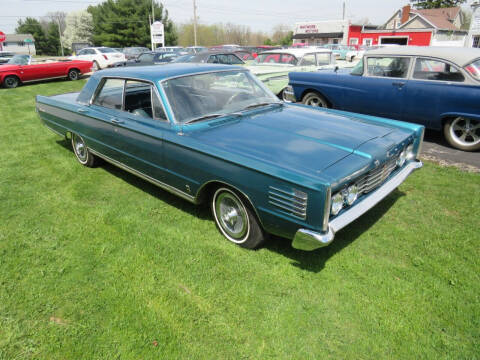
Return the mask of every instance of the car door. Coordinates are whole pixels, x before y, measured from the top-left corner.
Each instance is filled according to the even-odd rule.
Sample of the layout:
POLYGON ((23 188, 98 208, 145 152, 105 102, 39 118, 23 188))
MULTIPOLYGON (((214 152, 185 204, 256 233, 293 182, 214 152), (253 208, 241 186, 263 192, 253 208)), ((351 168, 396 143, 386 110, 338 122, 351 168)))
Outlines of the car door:
POLYGON ((350 75, 344 84, 343 109, 355 112, 401 120, 404 112, 405 102, 405 97, 408 90, 408 78, 409 68, 412 61, 410 57, 380 56, 373 56, 365 59, 366 68, 363 69, 363 75, 359 76, 350 75))
POLYGON ((405 111, 403 120, 422 124, 428 127, 440 128, 439 122, 441 113, 455 110, 455 104, 462 104, 463 91, 454 91, 460 88, 465 79, 460 70, 454 65, 448 62, 437 59, 425 57, 416 57, 415 62, 409 83, 409 89, 406 96, 405 111))
POLYGON ((22 65, 21 71, 22 75, 22 81, 32 81, 44 79, 54 77, 51 73, 50 68, 48 63, 42 62, 38 63, 32 62, 26 65, 22 65))

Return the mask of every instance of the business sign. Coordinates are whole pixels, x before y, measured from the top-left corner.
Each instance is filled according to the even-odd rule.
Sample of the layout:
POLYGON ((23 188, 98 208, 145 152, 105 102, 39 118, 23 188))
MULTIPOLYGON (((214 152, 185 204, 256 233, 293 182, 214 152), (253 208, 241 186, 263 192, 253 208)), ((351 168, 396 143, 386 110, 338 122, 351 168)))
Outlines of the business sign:
POLYGON ((6 39, 6 35, 2 32, 0 30, 0 43, 5 41, 6 39))
POLYGON ((316 24, 303 24, 305 25, 300 25, 298 26, 299 30, 298 32, 301 33, 317 33, 319 32, 316 24))
POLYGON ((156 21, 151 26, 151 40, 152 44, 159 44, 163 47, 165 45, 164 36, 164 24, 160 22, 156 21))

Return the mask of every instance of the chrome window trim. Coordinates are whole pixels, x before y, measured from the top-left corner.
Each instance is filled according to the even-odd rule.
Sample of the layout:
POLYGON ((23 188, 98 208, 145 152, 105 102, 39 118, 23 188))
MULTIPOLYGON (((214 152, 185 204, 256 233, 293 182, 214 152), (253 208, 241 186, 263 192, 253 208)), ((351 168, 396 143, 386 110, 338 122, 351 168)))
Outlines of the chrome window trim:
MULTIPOLYGON (((165 114, 169 123, 172 124, 172 120, 169 116, 164 103, 161 96, 159 96, 158 88, 156 86, 154 82, 148 80, 130 77, 116 76, 106 76, 101 79, 101 80, 97 86, 97 87, 93 93, 88 103, 88 106, 93 105, 93 101, 97 94, 101 89, 103 86, 103 82, 107 79, 120 79, 124 80, 124 87, 126 82, 126 81, 130 80, 135 81, 144 82, 149 84, 154 88, 155 92, 158 97, 159 101, 161 104, 165 114)), ((124 99, 123 97, 122 110, 124 106, 124 99)), ((160 121, 164 122, 164 120, 157 120, 160 121)))
POLYGON ((451 83, 466 84, 467 77, 466 76, 464 72, 464 69, 453 63, 449 61, 442 59, 434 57, 422 56, 415 56, 414 59, 414 64, 412 67, 411 73, 410 80, 419 81, 431 82, 438 83, 451 83), (419 59, 423 59, 428 60, 442 62, 449 65, 454 67, 464 78, 463 81, 456 81, 440 80, 436 80, 420 79, 414 78, 415 67, 416 63, 419 59))
POLYGON ((406 55, 397 56, 383 55, 379 55, 377 56, 368 56, 363 58, 365 59, 364 66, 364 73, 362 76, 366 77, 375 78, 387 79, 396 80, 409 80, 410 78, 410 74, 412 70, 412 66, 413 60, 412 56, 406 55), (409 63, 407 72, 405 77, 395 77, 379 76, 371 75, 368 69, 368 59, 370 59, 371 58, 405 58, 409 59, 409 63))

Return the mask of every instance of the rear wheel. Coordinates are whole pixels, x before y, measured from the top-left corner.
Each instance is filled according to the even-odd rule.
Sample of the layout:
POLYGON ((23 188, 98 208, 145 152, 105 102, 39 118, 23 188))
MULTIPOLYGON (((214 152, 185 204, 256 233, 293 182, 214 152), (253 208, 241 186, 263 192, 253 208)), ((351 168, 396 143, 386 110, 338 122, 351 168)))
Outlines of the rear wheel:
POLYGON ((222 187, 216 190, 212 198, 212 210, 213 216, 218 227, 222 234, 230 241, 242 247, 250 249, 254 249, 260 246, 265 240, 265 235, 254 213, 245 201, 234 191, 226 187, 222 187))
POLYGON ((79 79, 79 71, 75 69, 71 69, 68 73, 68 78, 69 80, 74 81, 79 79))
POLYGON ((18 77, 14 76, 8 76, 4 78, 3 82, 3 86, 6 88, 15 88, 19 85, 20 81, 19 81, 18 77))
POLYGON ((329 107, 327 102, 323 96, 316 92, 309 92, 303 97, 302 102, 303 104, 315 107, 322 107, 327 108, 329 107))
POLYGON ((464 151, 475 151, 480 149, 480 121, 462 117, 456 117, 458 118, 449 119, 444 126, 444 136, 451 146, 464 151))
POLYGON ((98 61, 93 61, 92 70, 94 72, 98 71, 99 69, 100 71, 100 68, 97 62, 98 61))
POLYGON ((83 165, 89 167, 94 167, 97 163, 97 159, 88 149, 82 137, 76 134, 72 134, 71 139, 73 149, 76 157, 79 162, 83 165))

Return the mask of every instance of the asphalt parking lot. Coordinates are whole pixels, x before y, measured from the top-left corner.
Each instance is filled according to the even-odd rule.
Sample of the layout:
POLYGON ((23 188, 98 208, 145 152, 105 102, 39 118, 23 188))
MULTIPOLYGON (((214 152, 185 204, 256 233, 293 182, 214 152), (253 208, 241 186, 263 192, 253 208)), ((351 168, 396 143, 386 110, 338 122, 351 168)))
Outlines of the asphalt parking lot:
POLYGON ((465 171, 476 172, 480 173, 480 152, 468 152, 457 150, 449 146, 444 139, 441 132, 427 130, 425 134, 424 142, 422 150, 421 158, 432 161, 444 166, 454 166, 465 171))

